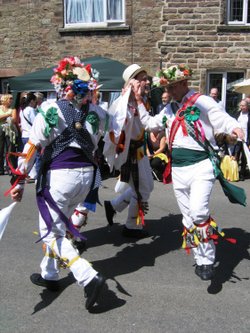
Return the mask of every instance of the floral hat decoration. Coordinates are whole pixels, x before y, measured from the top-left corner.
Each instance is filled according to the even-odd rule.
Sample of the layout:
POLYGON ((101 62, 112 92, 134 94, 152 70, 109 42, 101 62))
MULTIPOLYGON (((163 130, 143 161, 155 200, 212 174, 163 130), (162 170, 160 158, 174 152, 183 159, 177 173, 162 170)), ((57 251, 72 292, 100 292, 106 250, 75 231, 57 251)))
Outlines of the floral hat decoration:
POLYGON ((165 86, 169 85, 176 82, 188 79, 190 79, 192 75, 192 70, 188 65, 184 64, 179 64, 181 65, 173 65, 168 68, 157 71, 155 77, 153 77, 153 85, 158 87, 165 86))
POLYGON ((66 57, 59 61, 58 67, 54 69, 54 74, 51 78, 50 82, 53 84, 56 91, 59 95, 63 95, 66 92, 72 90, 75 95, 80 95, 83 97, 90 91, 94 91, 101 86, 98 86, 99 72, 92 68, 90 64, 84 65, 78 57, 66 57))

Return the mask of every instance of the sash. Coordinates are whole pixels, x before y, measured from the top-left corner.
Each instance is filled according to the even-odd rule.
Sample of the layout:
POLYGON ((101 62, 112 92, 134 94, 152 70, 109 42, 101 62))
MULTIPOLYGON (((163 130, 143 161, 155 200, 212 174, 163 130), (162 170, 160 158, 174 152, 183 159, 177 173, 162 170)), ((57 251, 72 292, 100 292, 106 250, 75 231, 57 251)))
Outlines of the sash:
POLYGON ((220 168, 220 159, 217 153, 212 146, 209 141, 205 138, 204 142, 198 139, 194 132, 194 131, 193 127, 189 124, 187 124, 188 132, 191 137, 204 149, 212 163, 214 171, 214 173, 216 177, 219 181, 221 186, 224 193, 228 198, 231 203, 235 203, 240 204, 244 206, 246 206, 246 195, 245 190, 239 187, 228 182, 224 177, 222 172, 220 168))
POLYGON ((200 93, 196 93, 191 96, 177 112, 176 117, 174 120, 170 130, 169 143, 169 150, 170 154, 168 157, 169 160, 163 174, 163 182, 164 184, 168 184, 172 182, 171 171, 171 160, 172 144, 174 140, 176 134, 180 126, 182 126, 183 133, 186 137, 188 134, 185 124, 184 115, 186 108, 192 106, 196 101, 201 94, 200 93))

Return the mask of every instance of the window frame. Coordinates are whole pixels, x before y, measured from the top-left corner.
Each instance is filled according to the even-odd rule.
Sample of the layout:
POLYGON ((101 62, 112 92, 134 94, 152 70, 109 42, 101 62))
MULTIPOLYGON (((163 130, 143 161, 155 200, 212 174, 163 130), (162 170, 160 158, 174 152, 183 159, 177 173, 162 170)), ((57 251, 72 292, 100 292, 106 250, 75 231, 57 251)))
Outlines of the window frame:
POLYGON ((243 2, 243 7, 242 20, 240 21, 230 21, 230 5, 232 0, 227 0, 227 24, 232 26, 236 26, 241 25, 250 26, 250 21, 249 23, 247 22, 248 10, 248 5, 250 6, 250 3, 248 4, 248 0, 242 0, 243 2))
POLYGON ((64 28, 67 29, 72 29, 93 28, 97 28, 116 27, 125 26, 126 18, 125 1, 127 0, 121 0, 122 2, 122 19, 116 20, 108 20, 107 17, 107 1, 109 0, 103 0, 104 2, 104 17, 106 19, 102 22, 90 22, 82 23, 84 22, 71 23, 67 23, 66 20, 67 15, 66 4, 66 0, 63 0, 64 18, 64 28))
MULTIPOLYGON (((228 84, 232 85, 229 83, 227 83, 229 73, 241 73, 243 74, 243 78, 242 79, 244 80, 246 76, 246 72, 244 70, 240 70, 236 69, 237 70, 210 70, 207 72, 206 79, 206 94, 209 95, 210 90, 212 87, 213 86, 210 86, 211 79, 210 81, 210 75, 217 74, 218 74, 222 75, 221 88, 221 93, 220 100, 221 100, 224 107, 225 108, 226 108, 227 96, 227 90, 229 90, 228 85, 228 84)), ((240 95, 241 95, 243 99, 245 95, 243 94, 237 93, 240 95)), ((227 112, 230 110, 226 110, 227 112)))

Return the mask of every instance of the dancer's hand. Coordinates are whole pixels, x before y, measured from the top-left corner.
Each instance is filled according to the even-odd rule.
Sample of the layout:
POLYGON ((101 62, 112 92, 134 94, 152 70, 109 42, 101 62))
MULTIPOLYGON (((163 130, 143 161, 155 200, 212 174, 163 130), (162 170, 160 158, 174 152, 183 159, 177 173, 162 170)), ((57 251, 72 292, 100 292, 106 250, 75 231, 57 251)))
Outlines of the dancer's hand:
POLYGON ((23 193, 23 189, 18 187, 14 187, 16 188, 12 189, 10 193, 11 195, 12 200, 15 201, 20 202, 22 199, 23 193))
POLYGON ((139 104, 143 102, 141 94, 142 94, 141 87, 141 85, 139 81, 135 79, 132 79, 130 82, 130 84, 132 88, 132 90, 134 94, 135 99, 138 105, 139 104))
POLYGON ((232 136, 236 136, 236 138, 238 138, 242 140, 244 140, 245 134, 244 136, 244 131, 240 128, 235 128, 232 133, 232 136))

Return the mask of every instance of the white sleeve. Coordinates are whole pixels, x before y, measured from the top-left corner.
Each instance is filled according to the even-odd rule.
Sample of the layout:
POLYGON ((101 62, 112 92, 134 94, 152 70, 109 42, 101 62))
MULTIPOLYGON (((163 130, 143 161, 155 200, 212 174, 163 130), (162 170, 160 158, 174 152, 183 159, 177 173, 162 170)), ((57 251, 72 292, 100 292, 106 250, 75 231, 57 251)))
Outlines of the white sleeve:
MULTIPOLYGON (((58 135, 65 129, 66 125, 59 108, 58 109, 58 127, 52 127, 50 133, 47 138, 44 133, 45 133, 46 123, 42 114, 39 113, 35 118, 31 130, 28 143, 24 146, 23 153, 27 154, 27 153, 31 151, 33 146, 38 147, 44 148, 50 144, 51 142, 55 140, 58 135)), ((25 173, 29 172, 33 165, 36 157, 35 153, 31 155, 29 160, 22 156, 18 158, 18 167, 21 172, 25 173)), ((37 150, 33 150, 34 152, 37 150)))
POLYGON ((200 109, 201 111, 206 112, 209 120, 214 130, 214 132, 224 132, 230 134, 231 134, 234 129, 238 127, 238 128, 241 127, 237 120, 232 117, 220 106, 219 106, 217 102, 213 100, 208 96, 204 96, 199 97, 196 104, 200 109))
POLYGON ((148 112, 143 104, 141 104, 138 106, 138 110, 140 115, 140 119, 142 124, 145 129, 146 130, 150 131, 155 130, 162 130, 165 128, 165 124, 163 122, 164 112, 161 112, 155 116, 150 116, 148 112))

